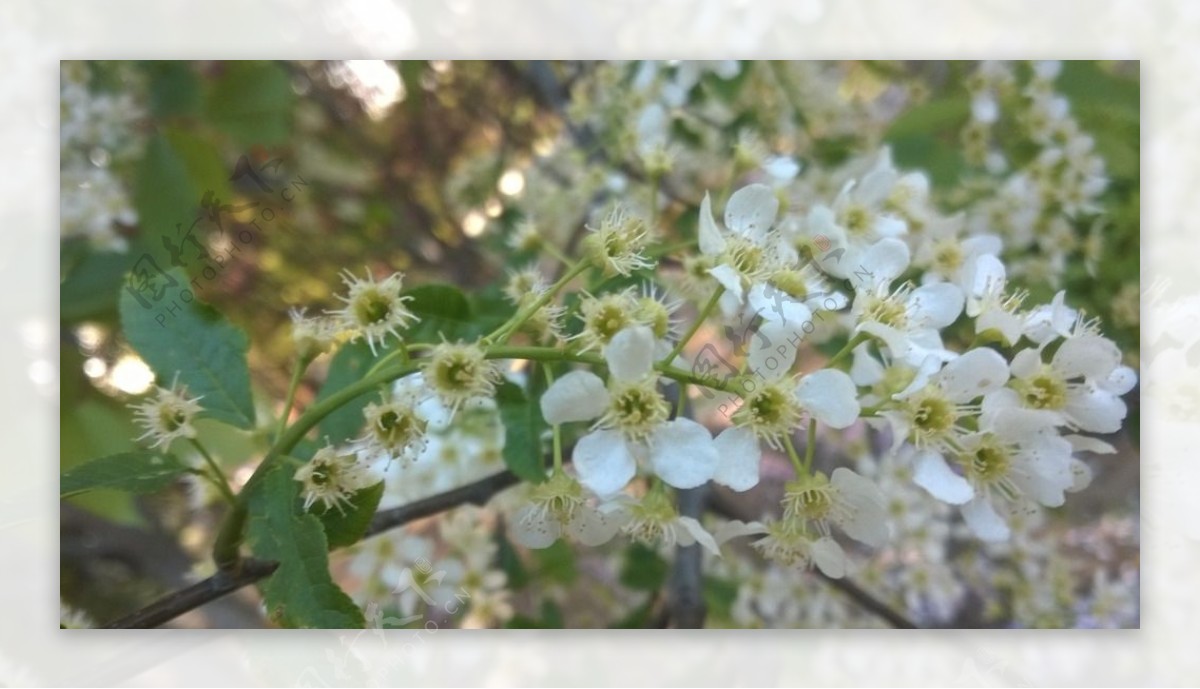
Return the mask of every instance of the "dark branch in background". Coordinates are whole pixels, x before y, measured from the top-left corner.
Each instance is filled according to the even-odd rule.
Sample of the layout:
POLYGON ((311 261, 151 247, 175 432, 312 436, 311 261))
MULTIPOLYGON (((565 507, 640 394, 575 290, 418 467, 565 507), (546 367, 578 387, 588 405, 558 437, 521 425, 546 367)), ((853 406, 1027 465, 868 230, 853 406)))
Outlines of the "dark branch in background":
POLYGON ((168 595, 134 613, 107 624, 102 628, 143 629, 157 627, 206 603, 213 601, 270 575, 278 568, 278 563, 249 559, 241 562, 236 571, 221 571, 209 578, 168 595))
POLYGON ((505 489, 520 483, 520 479, 510 471, 504 471, 444 493, 398 507, 377 512, 364 535, 364 539, 384 532, 422 518, 429 517, 462 505, 468 504, 483 506, 496 494, 505 489))
MULTIPOLYGON (((703 596, 702 553, 700 544, 677 547, 668 585, 667 608, 674 628, 703 628, 707 609, 703 596)), ((680 515, 698 519, 702 516, 709 488, 707 484, 694 489, 680 490, 677 494, 677 504, 680 515)))
MULTIPOLYGON (((278 563, 253 560, 244 560, 239 570, 218 573, 211 577, 179 591, 170 594, 131 614, 105 625, 104 628, 150 628, 159 626, 183 614, 269 576, 278 567, 278 563)), ((504 471, 452 490, 400 507, 377 512, 363 538, 369 537, 422 518, 428 517, 464 504, 482 505, 497 493, 521 481, 509 471, 504 471)))
MULTIPOLYGON (((844 594, 865 610, 879 617, 893 627, 903 629, 918 629, 917 625, 905 616, 846 578, 835 579, 827 576, 815 569, 815 574, 826 583, 844 594)), ((726 518, 744 521, 756 520, 756 515, 749 514, 718 491, 713 491, 707 506, 715 513, 726 518)))

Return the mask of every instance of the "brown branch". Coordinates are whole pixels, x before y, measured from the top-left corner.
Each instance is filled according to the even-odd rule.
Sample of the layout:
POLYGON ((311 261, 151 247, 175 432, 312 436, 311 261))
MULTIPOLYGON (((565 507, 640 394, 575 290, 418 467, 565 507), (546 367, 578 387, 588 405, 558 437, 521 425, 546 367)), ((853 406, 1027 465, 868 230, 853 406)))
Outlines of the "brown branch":
MULTIPOLYGON (((103 628, 151 628, 159 626, 183 614, 269 576, 277 569, 278 563, 250 559, 243 561, 239 569, 220 572, 198 583, 167 595, 137 611, 107 624, 103 628)), ((521 481, 511 471, 503 471, 446 492, 399 507, 378 512, 373 519, 364 536, 369 537, 425 517, 431 516, 464 504, 482 505, 495 494, 521 481)))
POLYGON ((236 570, 219 571, 213 576, 170 594, 131 614, 104 625, 103 628, 138 629, 155 628, 185 613, 266 577, 273 573, 278 567, 277 562, 248 559, 242 561, 236 570))
MULTIPOLYGON (((847 578, 834 579, 816 570, 815 574, 823 581, 844 594, 865 610, 877 616, 893 627, 903 629, 915 629, 919 628, 916 624, 847 578)), ((712 499, 708 501, 709 508, 715 513, 726 518, 744 521, 755 520, 755 515, 748 514, 719 492, 713 491, 712 499)))
MULTIPOLYGON (((675 628, 697 629, 703 627, 707 609, 703 596, 702 557, 701 546, 697 544, 677 547, 668 586, 667 607, 669 618, 675 628)), ((680 515, 699 519, 703 512, 709 487, 706 485, 687 490, 679 490, 677 494, 678 508, 680 515)))

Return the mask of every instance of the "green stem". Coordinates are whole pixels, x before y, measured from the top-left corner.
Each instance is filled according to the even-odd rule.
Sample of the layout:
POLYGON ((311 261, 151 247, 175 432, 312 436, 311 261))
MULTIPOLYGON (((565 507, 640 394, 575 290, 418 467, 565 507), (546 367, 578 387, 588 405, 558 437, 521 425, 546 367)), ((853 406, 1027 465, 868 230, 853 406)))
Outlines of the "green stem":
POLYGON ((666 359, 667 362, 673 362, 676 358, 683 350, 715 307, 725 290, 723 286, 718 286, 706 305, 702 309, 686 334, 679 341, 666 359))
POLYGON ((853 351, 854 348, 869 338, 869 335, 865 333, 858 333, 851 338, 844 347, 840 350, 829 360, 827 365, 831 367, 836 364, 853 351))
POLYGON ((806 473, 811 472, 812 465, 815 453, 816 437, 816 418, 810 418, 808 427, 804 461, 804 468, 806 473))
POLYGON ((658 215, 658 200, 661 177, 658 173, 650 175, 648 182, 650 199, 649 198, 650 222, 650 228, 657 229, 659 220, 658 215))
POLYGON ((560 250, 556 247, 548 242, 542 244, 542 248, 546 253, 560 262, 569 270, 575 266, 575 263, 560 250))
POLYGON ((587 261, 581 261, 570 268, 549 289, 530 305, 517 313, 504 324, 483 339, 482 343, 486 345, 496 341, 503 342, 530 317, 546 304, 550 302, 563 287, 589 267, 587 261))
POLYGON ((229 486, 228 480, 224 473, 211 455, 197 439, 189 439, 189 441, 202 456, 207 464, 212 473, 212 482, 217 488, 224 498, 231 506, 237 504, 237 499, 231 490, 229 486))
MULTIPOLYGON (((246 496, 266 472, 281 456, 286 455, 326 416, 363 394, 373 391, 379 386, 416 372, 419 368, 411 363, 397 368, 377 371, 337 391, 326 398, 312 405, 292 424, 287 428, 264 458, 239 494, 217 537, 214 547, 214 559, 221 569, 236 567, 239 562, 239 551, 244 535, 244 529, 247 516, 246 496)), ((595 366, 605 366, 605 360, 596 354, 578 353, 549 347, 529 346, 492 346, 484 353, 487 359, 520 359, 542 362, 564 362, 583 363, 595 366)), ((680 382, 701 385, 725 392, 735 393, 730 384, 697 375, 661 362, 654 367, 662 374, 680 382)))
POLYGON ((275 436, 276 442, 284 432, 292 409, 294 405, 295 397, 300 382, 306 369, 313 359, 313 357, 300 357, 298 361, 291 377, 283 409, 281 413, 277 430, 275 436))
POLYGON ((790 434, 784 436, 785 444, 785 448, 796 472, 797 477, 803 476, 807 473, 795 447, 792 438, 790 434))
MULTIPOLYGON (((554 424, 552 429, 553 445, 553 464, 555 472, 561 471, 563 462, 562 435, 561 432, 561 424, 554 424)), ((542 365, 548 388, 554 384, 554 376, 549 366, 542 365)))

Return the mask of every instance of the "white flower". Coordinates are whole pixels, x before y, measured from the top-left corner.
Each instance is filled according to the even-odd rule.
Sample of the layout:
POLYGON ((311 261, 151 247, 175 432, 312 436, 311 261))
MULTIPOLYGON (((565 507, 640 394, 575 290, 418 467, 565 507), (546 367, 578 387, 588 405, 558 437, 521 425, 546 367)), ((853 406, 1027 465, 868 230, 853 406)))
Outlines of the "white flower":
POLYGON ((412 298, 401 294, 403 274, 396 272, 378 283, 369 272, 365 279, 358 278, 346 270, 341 278, 348 288, 347 296, 338 295, 338 299, 346 303, 344 307, 330 313, 334 315, 343 329, 352 333, 352 340, 365 338, 374 354, 377 344, 381 345, 388 334, 400 339, 399 330, 419 320, 404 304, 412 298))
POLYGON ((966 293, 966 314, 975 319, 975 333, 980 334, 991 331, 999 333, 1005 345, 1013 346, 1020 339, 1024 325, 1024 319, 1018 312, 1026 295, 1021 292, 1011 294, 1006 291, 1007 279, 1005 266, 992 254, 983 254, 975 258, 964 272, 962 285, 966 293))
POLYGON ((658 390, 653 368, 655 344, 653 334, 647 326, 635 326, 619 332, 606 347, 605 356, 611 376, 607 388, 599 377, 587 371, 574 371, 561 377, 544 393, 540 403, 544 418, 551 424, 598 419, 593 431, 581 438, 575 446, 573 461, 581 483, 599 496, 606 497, 621 491, 635 475, 639 458, 647 460, 655 474, 671 486, 678 488, 695 488, 712 478, 720 461, 717 448, 708 430, 696 422, 681 417, 668 422, 669 406, 658 390))
POLYGON ((932 357, 926 360, 906 389, 894 395, 899 406, 880 413, 892 425, 895 446, 906 440, 918 448, 941 452, 952 451, 960 438, 969 431, 961 422, 966 418, 979 414, 979 406, 969 404, 974 400, 1000 389, 1008 381, 1008 363, 994 350, 987 348, 976 348, 965 353, 943 367, 932 357))
POLYGON ((309 359, 327 351, 332 347, 336 339, 337 331, 337 326, 330 318, 314 317, 306 316, 305 309, 290 309, 289 314, 292 321, 292 330, 293 340, 298 356, 302 359, 309 359))
POLYGON ((428 421, 419 412, 417 395, 410 393, 393 395, 391 399, 386 399, 379 403, 369 403, 363 412, 367 429, 366 434, 359 440, 368 456, 387 456, 389 462, 398 458, 404 461, 412 461, 424 450, 427 442, 427 431, 428 421))
POLYGON ((1136 375, 1129 367, 1120 367, 1121 353, 1113 342, 1101 336, 1086 332, 1066 339, 1052 357, 1049 364, 1043 363, 1041 353, 1034 349, 1023 350, 1014 357, 1011 366, 1013 379, 1008 389, 996 391, 994 403, 998 405, 1017 406, 1040 410, 1051 416, 1056 424, 1098 433, 1117 432, 1128 410, 1121 396, 1130 390, 1136 382, 1136 375))
POLYGON ((832 479, 820 472, 798 478, 786 484, 784 500, 784 520, 799 520, 812 522, 823 536, 830 536, 830 524, 835 524, 850 537, 872 547, 880 547, 889 538, 884 497, 875 484, 843 466, 833 470, 832 479))
POLYGON ((841 578, 845 575, 846 557, 841 547, 829 536, 813 537, 802 521, 785 519, 766 523, 754 522, 731 522, 719 529, 716 539, 719 544, 734 537, 758 534, 766 535, 751 544, 767 558, 786 566, 799 566, 804 569, 815 566, 828 577, 841 578))
MULTIPOLYGON (((837 277, 849 279, 858 268, 863 252, 880 239, 900 237, 908 232, 907 223, 899 211, 904 206, 888 202, 899 177, 891 162, 889 150, 884 149, 874 167, 859 181, 851 180, 845 184, 832 206, 816 205, 809 212, 805 223, 809 241, 822 250, 817 253, 816 258, 822 270, 837 277)), ((922 184, 914 183, 909 186, 915 197, 922 193, 922 184)), ((908 199, 905 205, 916 199, 908 199)))
POLYGON ((455 412, 464 404, 478 399, 491 397, 494 393, 496 383, 501 377, 500 371, 492 361, 487 360, 483 348, 473 344, 442 342, 433 348, 422 371, 424 383, 445 405, 455 412))
POLYGON ((533 486, 530 492, 529 503, 518 511, 510 522, 514 541, 526 547, 537 549, 549 547, 565 533, 583 545, 594 546, 605 543, 615 535, 621 526, 620 514, 599 509, 589 504, 578 481, 561 471, 556 471, 544 482, 533 486))
POLYGON ((779 202, 774 191, 762 184, 752 184, 740 189, 730 197, 725 209, 725 231, 717 225, 712 213, 710 196, 706 194, 699 211, 699 245, 702 254, 711 259, 714 265, 707 272, 725 288, 727 296, 722 303, 725 313, 735 313, 743 304, 747 293, 753 286, 768 279, 773 271, 787 261, 789 254, 794 258, 794 251, 783 242, 780 233, 771 231, 778 213, 779 202))
POLYGON ((315 502, 321 502, 326 510, 337 508, 341 512, 344 505, 350 504, 350 497, 358 491, 380 482, 381 477, 373 473, 368 466, 359 462, 355 454, 337 451, 330 445, 318 450, 310 460, 297 469, 293 478, 302 484, 302 494, 304 498, 304 507, 307 511, 315 502))
POLYGON ((618 275, 629 276, 633 271, 652 267, 653 263, 646 259, 641 253, 649 244, 649 231, 646 221, 639 217, 630 214, 622 208, 618 207, 609 212, 597 226, 588 226, 589 233, 582 242, 582 252, 592 265, 600 267, 607 276, 618 275))
POLYGON ((1075 480, 1071 464, 1072 444, 1057 434, 1050 419, 1030 410, 1002 407, 986 409, 980 418, 980 431, 961 437, 953 459, 960 472, 953 471, 941 456, 927 451, 917 454, 914 481, 935 497, 951 504, 959 504, 968 527, 980 538, 991 541, 1008 539, 1009 530, 996 507, 1001 506, 1003 512, 1019 509, 1030 502, 1052 507, 1062 506, 1065 492, 1071 489, 1075 480))
POLYGON ((196 430, 192 423, 202 408, 198 401, 203 397, 189 398, 185 387, 178 385, 178 374, 171 387, 167 389, 155 386, 152 398, 131 406, 135 415, 135 422, 146 431, 137 440, 152 439, 151 448, 161 447, 165 449, 175 440, 181 438, 196 438, 196 430))
POLYGON ((583 328, 573 339, 580 340, 580 352, 586 352, 593 349, 602 351, 617 334, 637 322, 635 318, 639 308, 638 300, 633 288, 614 292, 610 292, 597 297, 585 294, 580 302, 579 316, 583 323, 583 328))
POLYGON ((1030 340, 1042 347, 1055 339, 1068 337, 1078 319, 1078 312, 1065 305, 1065 292, 1060 291, 1055 296, 1050 304, 1037 307, 1029 311, 1026 315, 1023 327, 1024 335, 1030 340))
POLYGON ((767 364, 753 371, 757 374, 756 387, 745 395, 743 404, 733 416, 734 422, 777 449, 782 448, 783 439, 801 425, 805 413, 833 428, 846 428, 856 420, 861 410, 857 397, 857 388, 848 375, 835 369, 823 369, 795 379, 780 369, 772 370, 767 364))
POLYGON ((884 239, 866 250, 861 257, 861 264, 854 275, 861 278, 852 310, 857 322, 856 331, 871 334, 886 343, 894 359, 918 365, 932 354, 946 360, 953 356, 944 349, 938 331, 954 322, 963 309, 964 297, 961 288, 951 283, 942 282, 924 285, 914 289, 907 283, 892 291, 890 284, 907 266, 909 258, 908 250, 904 243, 894 239, 884 239))
POLYGON ((708 533, 698 521, 692 517, 680 516, 664 490, 652 490, 639 501, 618 498, 618 503, 624 511, 622 531, 636 540, 649 544, 660 544, 665 547, 700 545, 715 555, 721 555, 718 546, 712 535, 708 533))

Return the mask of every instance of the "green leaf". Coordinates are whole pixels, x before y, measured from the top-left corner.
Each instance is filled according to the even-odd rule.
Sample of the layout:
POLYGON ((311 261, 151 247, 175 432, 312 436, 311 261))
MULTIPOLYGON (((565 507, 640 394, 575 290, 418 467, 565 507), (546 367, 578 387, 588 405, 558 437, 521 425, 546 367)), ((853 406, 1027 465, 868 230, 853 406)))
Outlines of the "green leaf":
POLYGON ((162 60, 141 62, 140 66, 147 75, 149 82, 148 88, 150 107, 153 114, 159 118, 181 115, 192 115, 197 114, 202 103, 201 80, 189 61, 162 60))
POLYGON ((629 589, 647 591, 656 591, 660 589, 665 581, 669 570, 669 564, 652 549, 640 543, 635 542, 626 550, 619 576, 620 583, 629 589))
POLYGON ((246 429, 254 427, 255 414, 246 359, 248 340, 242 331, 226 321, 212 308, 201 303, 189 287, 189 279, 182 270, 172 269, 165 274, 177 284, 165 288, 163 298, 145 308, 128 289, 121 290, 120 313, 125 337, 156 373, 161 384, 169 385, 177 374, 191 396, 201 396, 205 415, 246 429))
POLYGON ((497 548, 497 564, 505 573, 508 586, 513 590, 521 589, 529 583, 530 577, 528 572, 523 564, 519 555, 508 538, 497 532, 496 538, 497 548))
POLYGON ((536 575, 545 579, 562 584, 570 584, 579 576, 575 563, 575 555, 571 548, 564 541, 558 540, 548 548, 532 550, 532 556, 537 562, 536 575))
MULTIPOLYGON (((315 401, 320 402, 364 377, 376 359, 365 339, 343 345, 331 360, 326 379, 315 401)), ((364 425, 363 409, 371 400, 380 398, 378 392, 367 392, 346 403, 325 417, 318 425, 318 444, 322 447, 325 443, 338 444, 357 435, 364 425)))
POLYGON ((444 339, 452 341, 464 337, 472 324, 471 309, 468 299, 459 289, 450 285, 438 284, 424 284, 405 291, 403 295, 412 298, 405 303, 407 308, 421 319, 419 323, 413 325, 405 335, 406 339, 411 342, 440 342, 444 339))
POLYGON ((496 399, 501 419, 506 429, 503 457, 507 467, 522 480, 537 483, 544 481, 546 476, 542 443, 542 433, 548 427, 542 416, 539 404, 527 397, 520 387, 510 382, 505 382, 497 390, 496 399))
POLYGON ((738 589, 738 584, 728 579, 706 576, 703 580, 703 596, 710 616, 717 620, 729 620, 732 616, 732 609, 737 597, 738 589))
POLYGON ((280 66, 268 62, 226 62, 223 66, 226 71, 215 83, 208 94, 206 109, 210 121, 244 147, 259 145, 270 147, 286 143, 291 133, 291 117, 294 97, 289 77, 280 66))
POLYGON ((542 600, 541 609, 541 628, 549 628, 560 629, 564 627, 564 622, 561 610, 552 600, 546 598, 542 600))
POLYGON ((349 497, 349 504, 344 504, 341 510, 324 508, 324 505, 314 505, 311 511, 321 522, 330 549, 352 545, 362 539, 377 509, 384 491, 384 482, 380 481, 372 486, 358 491, 349 497))
POLYGON ((60 479, 60 497, 68 497, 99 488, 115 489, 135 493, 153 493, 168 486, 188 469, 171 456, 147 451, 135 451, 115 454, 93 459, 63 473, 60 479))
POLYGON ((267 470, 249 490, 248 501, 247 543, 256 557, 279 562, 279 568, 260 584, 271 620, 283 626, 301 628, 361 628, 366 624, 362 612, 333 581, 329 571, 327 540, 320 521, 316 516, 298 511, 299 486, 286 466, 278 465, 267 470))
POLYGON ((150 253, 162 263, 170 257, 163 247, 162 238, 176 239, 190 228, 195 220, 205 193, 211 191, 219 201, 228 202, 231 194, 228 179, 228 172, 212 142, 190 131, 177 127, 165 127, 150 139, 143 157, 138 165, 134 198, 140 233, 140 249, 150 253))
POLYGON ((123 284, 125 274, 132 262, 128 254, 114 252, 88 252, 74 265, 64 272, 65 277, 60 286, 60 319, 65 322, 74 322, 90 318, 96 318, 116 312, 118 293, 123 284))
MULTIPOLYGON (((132 439, 140 433, 133 424, 130 410, 107 397, 99 394, 88 395, 83 398, 69 396, 64 388, 61 395, 63 402, 60 412, 60 471, 66 472, 87 462, 96 457, 139 450, 132 439)), ((73 504, 116 523, 131 525, 144 525, 144 520, 133 504, 133 495, 113 489, 98 489, 67 499, 73 504)), ((65 366, 67 347, 62 347, 65 366)))

